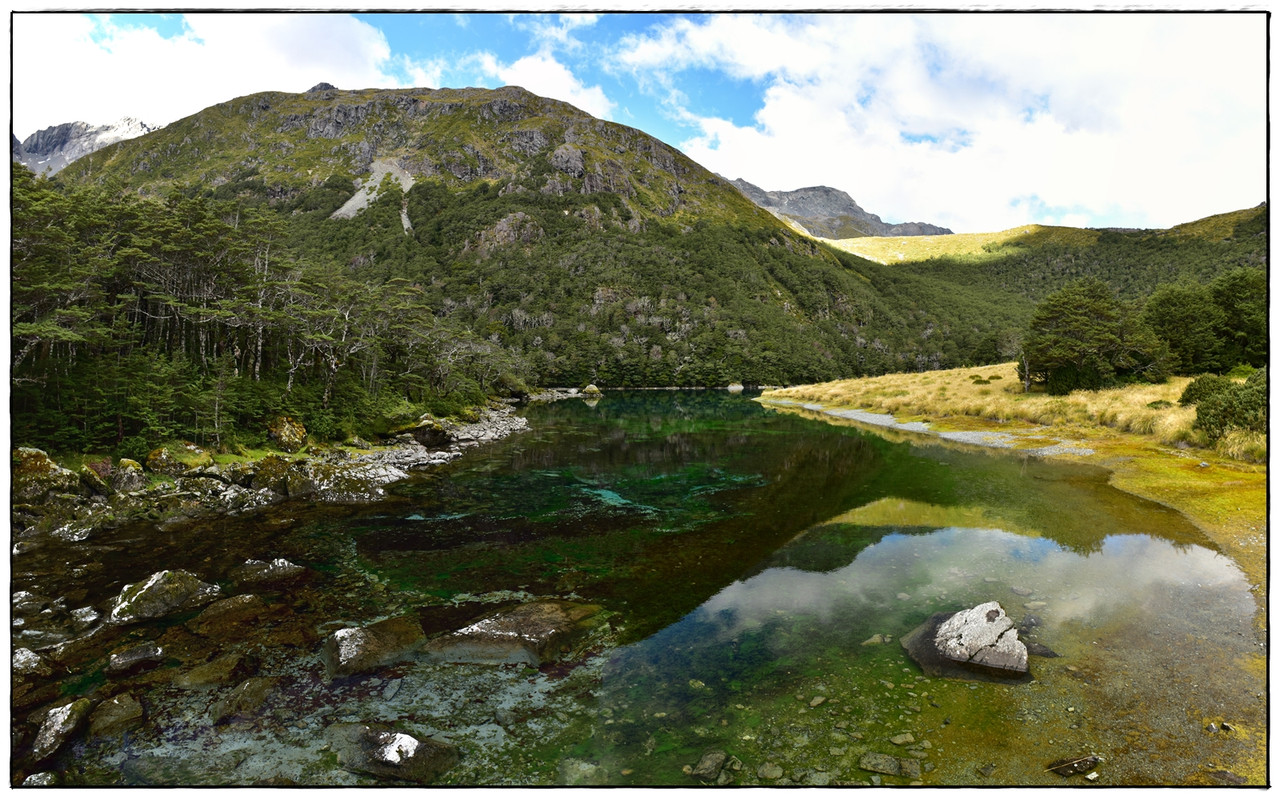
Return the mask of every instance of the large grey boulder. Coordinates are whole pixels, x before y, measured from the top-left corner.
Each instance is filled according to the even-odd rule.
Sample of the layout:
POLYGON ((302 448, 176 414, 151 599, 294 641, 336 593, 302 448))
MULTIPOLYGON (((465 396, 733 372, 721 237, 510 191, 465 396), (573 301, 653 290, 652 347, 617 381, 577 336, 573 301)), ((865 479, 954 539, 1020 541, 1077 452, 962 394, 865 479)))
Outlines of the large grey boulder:
POLYGON ((11 481, 12 499, 14 503, 41 503, 52 493, 78 493, 80 489, 80 480, 76 473, 60 466, 42 450, 20 446, 12 452, 11 481))
POLYGON ((383 779, 429 785, 460 761, 458 749, 452 745, 429 738, 420 738, 381 724, 341 723, 329 727, 326 732, 330 744, 337 755, 340 766, 354 772, 367 774, 383 779))
POLYGON ((1007 681, 1022 681, 1029 678, 1028 652, 1025 644, 1019 640, 1017 630, 998 602, 992 601, 955 613, 936 613, 920 626, 900 639, 901 645, 929 676, 1007 681))
POLYGON ((166 570, 152 574, 146 581, 125 586, 117 598, 108 616, 109 623, 120 625, 163 617, 173 614, 197 609, 217 599, 222 595, 221 589, 215 585, 205 583, 189 572, 181 570, 166 570))
POLYGON ((415 617, 396 617, 377 622, 363 627, 354 627, 337 630, 326 639, 321 655, 329 679, 376 670, 387 665, 411 658, 423 645, 426 639, 420 623, 415 617))
POLYGON ((957 613, 940 625, 933 640, 942 656, 954 661, 988 667, 1000 671, 1026 673, 1028 669, 1026 646, 1020 641, 1012 620, 1006 615, 999 602, 991 601, 957 613))
POLYGON ((536 667, 544 662, 557 659, 562 652, 569 649, 594 626, 600 607, 550 599, 527 603, 499 611, 464 628, 430 641, 423 649, 423 655, 434 661, 491 664, 523 663, 536 667))

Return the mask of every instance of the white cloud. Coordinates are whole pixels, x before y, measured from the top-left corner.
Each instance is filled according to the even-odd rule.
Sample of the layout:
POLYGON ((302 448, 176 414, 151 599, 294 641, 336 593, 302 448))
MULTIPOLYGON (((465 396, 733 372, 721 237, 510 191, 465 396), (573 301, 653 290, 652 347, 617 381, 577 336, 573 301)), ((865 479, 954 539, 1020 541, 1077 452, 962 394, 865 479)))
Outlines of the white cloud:
POLYGON ((671 102, 687 103, 680 72, 694 67, 719 70, 761 85, 760 106, 751 124, 737 125, 685 105, 671 115, 694 123, 699 132, 681 144, 690 156, 716 171, 776 190, 824 183, 849 191, 861 205, 891 221, 930 221, 961 231, 999 229, 1031 221, 1062 223, 1121 218, 1129 225, 1166 226, 1256 203, 1265 197, 1265 18, 1258 15, 846 15, 799 18, 715 16, 702 20, 683 19, 622 41, 614 61, 671 102))
MULTIPOLYGON (((121 26, 109 18, 64 14, 18 14, 13 17, 14 63, 38 65, 39 79, 14 80, 14 130, 20 137, 47 126, 75 120, 104 124, 129 114, 152 124, 165 124, 234 97, 269 90, 301 92, 322 81, 345 88, 400 85, 386 70, 395 66, 385 37, 376 29, 347 15, 313 14, 236 14, 185 14, 186 31, 168 39, 146 26, 121 26)), ((420 65, 415 77, 432 77, 430 65, 420 65)))
POLYGON ((539 95, 565 101, 597 117, 611 119, 615 106, 600 86, 586 86, 574 75, 572 71, 546 52, 523 57, 510 64, 504 64, 490 54, 483 56, 480 63, 483 72, 499 80, 505 85, 517 85, 539 95))

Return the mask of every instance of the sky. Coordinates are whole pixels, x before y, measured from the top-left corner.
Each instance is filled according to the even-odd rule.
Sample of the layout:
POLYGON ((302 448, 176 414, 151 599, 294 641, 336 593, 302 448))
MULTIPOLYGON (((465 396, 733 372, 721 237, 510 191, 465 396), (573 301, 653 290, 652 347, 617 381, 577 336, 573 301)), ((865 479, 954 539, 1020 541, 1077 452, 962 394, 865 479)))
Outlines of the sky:
POLYGON ((103 124, 128 116, 161 126, 238 96, 269 90, 301 92, 322 81, 343 89, 519 85, 535 93, 566 101, 599 118, 638 128, 681 150, 712 171, 776 191, 824 184, 844 191, 887 222, 925 221, 961 232, 997 231, 1029 223, 1098 227, 1164 228, 1218 213, 1256 206, 1267 198, 1267 22, 1262 13, 542 13, 15 13, 12 18, 12 130, 19 138, 68 120, 103 124))

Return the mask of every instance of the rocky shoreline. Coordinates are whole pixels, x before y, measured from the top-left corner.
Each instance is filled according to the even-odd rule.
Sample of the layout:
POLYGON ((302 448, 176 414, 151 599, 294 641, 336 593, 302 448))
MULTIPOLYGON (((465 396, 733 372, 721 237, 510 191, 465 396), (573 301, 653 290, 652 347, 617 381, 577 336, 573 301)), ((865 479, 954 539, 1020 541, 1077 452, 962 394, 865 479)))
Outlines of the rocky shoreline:
POLYGON ((112 529, 133 521, 149 521, 164 525, 212 515, 244 513, 289 499, 303 497, 315 503, 359 503, 384 499, 388 485, 407 478, 411 472, 436 468, 454 461, 467 449, 528 429, 528 422, 508 405, 483 409, 474 423, 424 418, 383 445, 374 446, 355 438, 345 446, 312 446, 304 456, 271 454, 258 460, 218 465, 196 446, 186 445, 199 464, 186 466, 161 449, 152 454, 146 468, 131 460, 121 460, 104 475, 86 466, 78 474, 58 465, 41 450, 20 447, 14 453, 11 525, 14 556, 33 549, 46 535, 68 541, 84 541, 102 529, 112 529), (147 473, 166 478, 154 481, 147 473))

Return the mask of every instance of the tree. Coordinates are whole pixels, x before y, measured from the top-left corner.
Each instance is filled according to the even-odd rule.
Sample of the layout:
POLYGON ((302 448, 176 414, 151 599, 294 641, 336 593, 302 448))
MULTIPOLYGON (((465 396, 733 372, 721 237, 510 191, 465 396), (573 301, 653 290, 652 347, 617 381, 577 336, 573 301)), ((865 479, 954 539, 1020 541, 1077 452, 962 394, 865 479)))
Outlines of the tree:
POLYGON ((1209 287, 1186 282, 1162 285, 1147 299, 1141 318, 1160 339, 1168 345, 1170 352, 1170 371, 1180 374, 1196 374, 1219 370, 1218 354, 1221 348, 1220 329, 1225 323, 1224 311, 1215 303, 1209 287))
POLYGON ((1049 393, 1059 395, 1078 389, 1098 389, 1138 378, 1158 381, 1166 376, 1167 350, 1138 316, 1133 307, 1117 300, 1108 286, 1100 280, 1089 278, 1071 284, 1047 297, 1035 310, 1024 342, 1019 371, 1026 384, 1043 383, 1049 393))
POLYGON ((1214 301, 1222 311, 1222 323, 1218 335, 1222 339, 1221 366, 1225 371, 1240 363, 1246 363, 1257 368, 1264 366, 1268 358, 1268 287, 1265 271, 1253 268, 1237 268, 1222 274, 1209 285, 1214 301))

